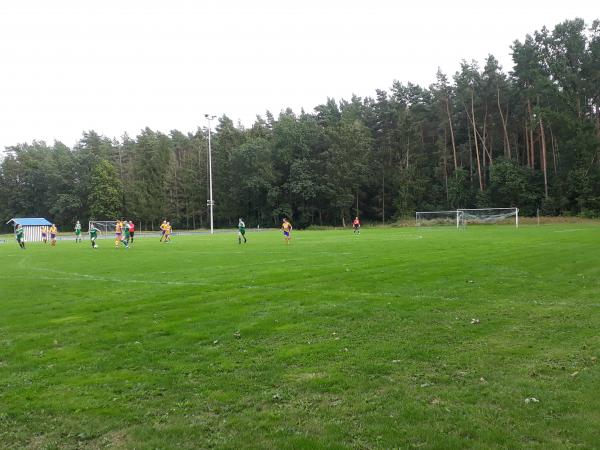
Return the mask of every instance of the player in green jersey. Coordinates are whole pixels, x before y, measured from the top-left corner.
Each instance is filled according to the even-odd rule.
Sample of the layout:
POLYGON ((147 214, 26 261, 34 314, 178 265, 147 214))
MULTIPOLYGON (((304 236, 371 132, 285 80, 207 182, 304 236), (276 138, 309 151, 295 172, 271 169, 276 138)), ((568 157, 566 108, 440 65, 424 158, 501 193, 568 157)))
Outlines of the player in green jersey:
POLYGON ((18 243, 21 248, 21 249, 25 249, 24 229, 23 229, 22 225, 18 224, 15 230, 15 236, 18 243))
POLYGON ((122 241, 127 249, 129 249, 130 231, 129 224, 127 220, 123 221, 123 239, 122 241))
POLYGON ((82 242, 81 233, 82 228, 80 222, 81 221, 77 221, 75 227, 76 243, 81 242, 82 242))
POLYGON ((95 227, 95 226, 92 222, 90 225, 89 231, 90 239, 92 246, 94 249, 98 248, 96 242, 98 235, 99 229, 95 227))
POLYGON ((248 242, 245 236, 246 229, 245 224, 242 219, 242 218, 239 219, 238 228, 238 243, 241 244, 243 238, 244 243, 248 242))

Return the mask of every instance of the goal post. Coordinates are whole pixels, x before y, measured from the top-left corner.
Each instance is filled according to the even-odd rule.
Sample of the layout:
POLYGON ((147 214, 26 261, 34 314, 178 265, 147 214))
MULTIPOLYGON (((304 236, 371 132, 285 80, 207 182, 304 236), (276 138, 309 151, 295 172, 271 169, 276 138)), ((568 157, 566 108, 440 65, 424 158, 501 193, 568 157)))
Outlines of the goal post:
POLYGON ((108 238, 112 234, 114 234, 117 221, 89 221, 88 226, 88 231, 93 226, 99 230, 99 238, 104 239, 108 238))
POLYGON ((457 228, 462 228, 470 224, 510 224, 514 223, 517 228, 519 227, 519 209, 515 207, 509 208, 477 208, 471 209, 467 208, 454 210, 442 211, 419 211, 415 213, 415 224, 417 227, 428 226, 438 226, 443 225, 450 226, 454 225, 457 228))
POLYGON ((451 210, 447 211, 419 211, 415 213, 415 222, 417 227, 428 226, 455 226, 456 228, 460 228, 464 226, 464 219, 463 221, 464 214, 459 210, 451 210))
POLYGON ((509 208, 489 208, 467 209, 459 209, 456 211, 461 211, 464 216, 465 225, 468 224, 510 224, 514 223, 515 227, 519 228, 519 209, 515 207, 509 208))

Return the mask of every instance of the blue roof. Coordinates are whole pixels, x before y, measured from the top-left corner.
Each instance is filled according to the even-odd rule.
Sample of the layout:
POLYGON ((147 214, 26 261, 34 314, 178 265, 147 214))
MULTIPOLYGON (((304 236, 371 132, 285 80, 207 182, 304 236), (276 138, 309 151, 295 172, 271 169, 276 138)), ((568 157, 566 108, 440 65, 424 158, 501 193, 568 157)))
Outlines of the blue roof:
POLYGON ((8 224, 12 222, 15 224, 19 224, 23 226, 47 226, 52 225, 52 223, 43 218, 14 218, 10 220, 6 223, 8 224))

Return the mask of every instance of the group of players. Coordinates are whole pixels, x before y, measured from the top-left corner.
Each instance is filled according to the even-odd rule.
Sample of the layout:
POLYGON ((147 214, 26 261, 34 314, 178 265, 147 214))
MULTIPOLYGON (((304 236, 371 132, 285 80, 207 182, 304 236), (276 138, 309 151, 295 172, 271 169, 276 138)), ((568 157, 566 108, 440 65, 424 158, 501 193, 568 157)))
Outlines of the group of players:
MULTIPOLYGON (((43 226, 41 230, 42 241, 46 244, 50 240, 52 246, 56 246, 56 239, 58 231, 56 225, 53 223, 51 227, 43 226)), ((25 238, 23 225, 17 224, 15 230, 15 235, 17 242, 21 249, 25 250, 25 238)))
MULTIPOLYGON (((127 250, 134 243, 135 227, 134 222, 122 219, 115 222, 115 248, 119 248, 122 244, 127 250)), ((58 231, 56 225, 53 223, 51 227, 43 226, 41 230, 42 240, 46 245, 49 237, 52 246, 56 246, 56 238, 58 231)), ((171 242, 172 230, 172 225, 166 220, 164 220, 160 226, 161 232, 160 242, 168 243, 171 242)), ((286 245, 289 245, 291 240, 292 224, 284 217, 281 228, 286 245)), ((100 231, 91 221, 89 228, 89 235, 92 248, 97 249, 98 246, 96 242, 100 231)), ((241 217, 238 223, 238 243, 247 242, 246 233, 246 225, 241 217)), ((25 249, 24 228, 19 224, 15 229, 15 236, 20 248, 25 249)), ((82 242, 82 229, 80 221, 77 221, 74 229, 76 243, 82 242)), ((361 223, 357 216, 352 223, 354 234, 360 234, 361 223)))

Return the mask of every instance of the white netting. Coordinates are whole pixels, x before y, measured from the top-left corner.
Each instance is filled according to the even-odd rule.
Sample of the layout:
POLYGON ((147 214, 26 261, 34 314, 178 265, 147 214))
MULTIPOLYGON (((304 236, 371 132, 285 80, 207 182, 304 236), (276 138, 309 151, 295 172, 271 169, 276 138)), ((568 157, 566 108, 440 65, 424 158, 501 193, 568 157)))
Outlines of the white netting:
POLYGON ((456 210, 451 211, 440 211, 420 212, 416 212, 415 216, 416 222, 416 226, 452 226, 459 227, 463 225, 462 212, 456 210))
POLYGON ((488 208, 484 209, 459 209, 458 211, 463 213, 465 224, 513 224, 518 227, 518 208, 488 208))
POLYGON ((88 230, 93 226, 99 230, 99 238, 110 238, 114 237, 115 231, 116 221, 90 221, 89 224, 88 230))

